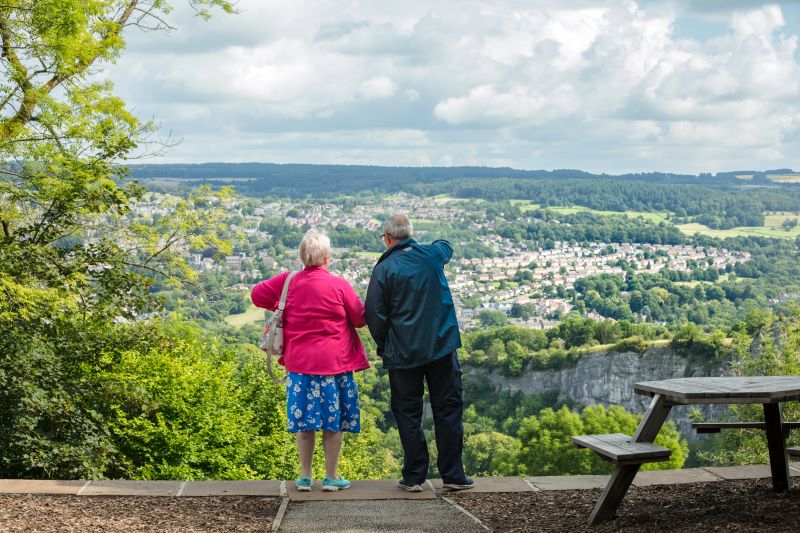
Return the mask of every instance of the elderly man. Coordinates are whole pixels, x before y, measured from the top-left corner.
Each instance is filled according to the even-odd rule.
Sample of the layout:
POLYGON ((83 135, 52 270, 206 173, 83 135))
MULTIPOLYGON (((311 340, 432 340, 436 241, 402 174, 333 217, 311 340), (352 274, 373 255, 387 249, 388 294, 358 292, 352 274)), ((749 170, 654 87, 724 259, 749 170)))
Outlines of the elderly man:
POLYGON ((391 390, 391 408, 397 422, 405 457, 400 487, 411 492, 420 492, 428 471, 429 459, 427 444, 422 427, 424 380, 427 381, 434 421, 438 456, 437 466, 445 489, 456 490, 472 488, 475 482, 465 475, 462 461, 463 431, 462 417, 463 407, 461 373, 455 350, 462 345, 452 297, 442 268, 452 257, 452 248, 448 241, 438 240, 429 245, 420 245, 412 239, 412 225, 406 216, 394 215, 384 223, 382 237, 387 250, 379 259, 371 276, 365 306, 367 325, 377 345, 377 352, 389 374, 391 390))

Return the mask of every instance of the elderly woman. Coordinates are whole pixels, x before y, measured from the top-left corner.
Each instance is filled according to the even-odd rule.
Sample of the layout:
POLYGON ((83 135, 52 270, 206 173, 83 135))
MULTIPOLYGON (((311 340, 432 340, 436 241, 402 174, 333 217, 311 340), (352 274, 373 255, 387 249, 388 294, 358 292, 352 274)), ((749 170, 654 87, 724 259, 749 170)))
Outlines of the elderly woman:
MULTIPOLYGON (((322 431, 326 470, 322 488, 325 492, 349 488, 351 482, 340 477, 337 470, 344 431, 355 433, 361 431, 358 392, 353 372, 367 369, 369 365, 364 348, 355 329, 365 326, 364 304, 347 281, 328 272, 332 252, 329 237, 315 230, 309 230, 299 246, 299 257, 305 267, 290 280, 283 316, 284 338, 283 356, 277 361, 285 366, 287 374, 287 399, 288 431, 295 433, 301 467, 301 477, 295 481, 299 491, 310 491, 312 487, 312 463, 317 431, 322 431)), ((251 298, 256 306, 271 310, 277 308, 284 283, 290 272, 284 272, 258 284, 252 289, 251 298)))

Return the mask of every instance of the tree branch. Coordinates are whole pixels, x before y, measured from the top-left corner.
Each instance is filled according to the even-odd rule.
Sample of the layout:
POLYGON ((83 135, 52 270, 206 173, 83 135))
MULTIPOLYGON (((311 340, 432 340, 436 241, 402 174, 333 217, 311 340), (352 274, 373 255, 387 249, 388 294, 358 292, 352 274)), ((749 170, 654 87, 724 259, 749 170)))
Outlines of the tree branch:
POLYGON ((149 257, 144 263, 145 266, 151 262, 154 259, 162 253, 168 249, 176 242, 180 239, 174 238, 178 235, 179 231, 177 229, 168 237, 164 246, 149 257))
POLYGON ((16 113, 10 118, 0 123, 0 139, 4 140, 12 136, 13 132, 21 125, 25 124, 31 117, 35 108, 35 101, 34 88, 28 78, 28 70, 17 55, 13 45, 13 39, 8 19, 6 13, 0 13, 0 34, 2 57, 7 60, 13 72, 12 77, 17 85, 17 88, 22 90, 22 103, 16 113))
POLYGON ((80 62, 68 72, 55 73, 38 91, 30 82, 27 68, 19 59, 12 45, 12 37, 8 19, 5 15, 0 14, 0 37, 2 41, 2 56, 8 60, 18 77, 17 84, 23 89, 23 101, 21 107, 14 116, 0 124, 0 140, 6 140, 11 137, 19 126, 27 124, 31 120, 37 104, 37 93, 47 95, 66 80, 82 74, 96 61, 102 51, 106 49, 111 41, 119 35, 138 6, 140 0, 130 0, 119 16, 114 22, 114 28, 103 37, 94 54, 80 62))
POLYGON ((182 284, 193 288, 199 292, 204 293, 208 292, 204 288, 196 284, 185 279, 179 278, 158 269, 141 264, 122 261, 122 264, 129 267, 136 268, 141 268, 164 277, 171 280, 176 281, 182 284))

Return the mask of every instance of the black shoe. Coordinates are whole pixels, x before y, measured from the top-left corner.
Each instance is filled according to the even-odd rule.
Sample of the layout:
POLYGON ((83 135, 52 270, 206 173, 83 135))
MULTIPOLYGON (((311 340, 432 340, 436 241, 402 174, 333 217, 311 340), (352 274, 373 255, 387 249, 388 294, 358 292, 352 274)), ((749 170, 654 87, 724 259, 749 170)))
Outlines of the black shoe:
POLYGON ((401 479, 398 483, 398 486, 402 489, 408 492, 421 492, 424 490, 420 484, 411 483, 401 479))
POLYGON ((452 491, 466 490, 475 487, 475 481, 468 477, 465 477, 462 481, 455 483, 443 483, 443 489, 447 490, 452 491))

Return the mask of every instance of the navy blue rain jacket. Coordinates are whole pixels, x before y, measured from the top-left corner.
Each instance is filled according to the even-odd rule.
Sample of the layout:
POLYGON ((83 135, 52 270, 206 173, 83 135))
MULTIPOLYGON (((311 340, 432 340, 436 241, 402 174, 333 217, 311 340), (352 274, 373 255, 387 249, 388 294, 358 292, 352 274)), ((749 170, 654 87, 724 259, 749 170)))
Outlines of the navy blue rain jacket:
POLYGON ((447 240, 438 240, 429 245, 421 245, 410 238, 397 243, 380 257, 372 273, 366 297, 365 308, 367 325, 377 345, 377 351, 386 369, 400 369, 421 366, 444 356, 462 346, 453 301, 443 268, 452 257, 453 249, 447 240))

